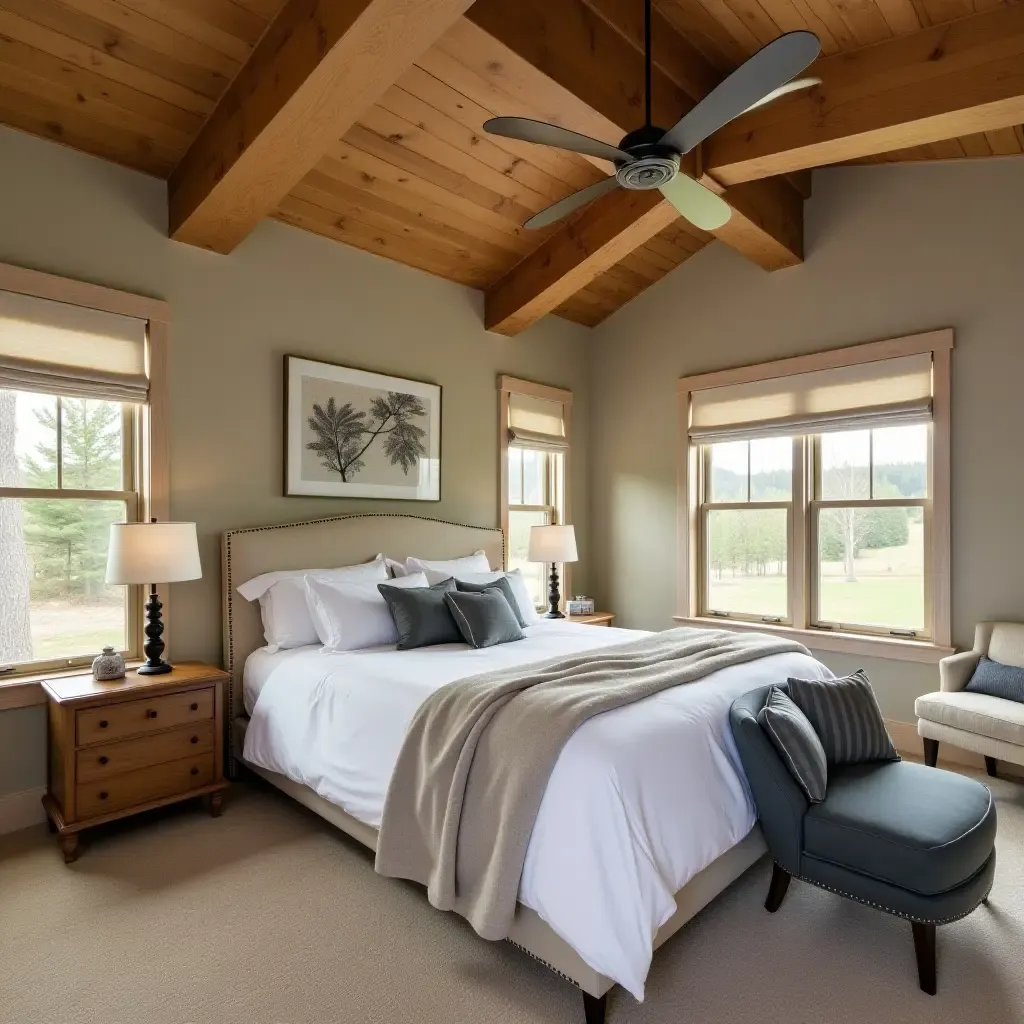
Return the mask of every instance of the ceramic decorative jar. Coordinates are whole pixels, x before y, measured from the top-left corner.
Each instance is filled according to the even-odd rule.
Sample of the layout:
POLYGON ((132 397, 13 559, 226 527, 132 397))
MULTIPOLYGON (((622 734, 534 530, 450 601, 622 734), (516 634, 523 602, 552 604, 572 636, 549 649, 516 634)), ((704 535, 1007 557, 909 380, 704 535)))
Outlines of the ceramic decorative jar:
POLYGON ((112 647, 106 645, 103 649, 102 654, 95 658, 92 664, 92 672, 95 679, 99 681, 116 679, 124 677, 126 673, 125 661, 122 655, 112 647))

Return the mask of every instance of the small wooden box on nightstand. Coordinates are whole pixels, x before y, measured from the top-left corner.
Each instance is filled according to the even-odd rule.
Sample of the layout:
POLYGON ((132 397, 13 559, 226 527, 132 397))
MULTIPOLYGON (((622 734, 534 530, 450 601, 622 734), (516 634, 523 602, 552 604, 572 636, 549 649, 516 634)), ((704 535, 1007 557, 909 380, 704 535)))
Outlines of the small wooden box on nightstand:
POLYGON ((181 663, 164 675, 142 676, 131 670, 123 679, 99 682, 90 675, 57 678, 41 683, 48 698, 49 724, 48 792, 42 801, 68 864, 77 858, 79 833, 87 828, 167 804, 200 796, 207 798, 211 815, 219 815, 223 791, 229 784, 223 779, 224 689, 228 674, 215 667, 198 663, 181 663))
POLYGON ((616 616, 612 613, 604 612, 594 612, 594 613, 583 615, 567 616, 566 620, 572 622, 582 624, 587 624, 599 626, 611 626, 616 616))

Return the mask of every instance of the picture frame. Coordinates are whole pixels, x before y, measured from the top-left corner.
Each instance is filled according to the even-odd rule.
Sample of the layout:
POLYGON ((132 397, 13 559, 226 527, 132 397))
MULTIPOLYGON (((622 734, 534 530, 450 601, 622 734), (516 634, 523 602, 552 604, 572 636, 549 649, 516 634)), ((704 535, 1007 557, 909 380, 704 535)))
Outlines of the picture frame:
POLYGON ((441 491, 441 386, 286 354, 284 370, 285 397, 284 496, 348 497, 439 502, 441 491))

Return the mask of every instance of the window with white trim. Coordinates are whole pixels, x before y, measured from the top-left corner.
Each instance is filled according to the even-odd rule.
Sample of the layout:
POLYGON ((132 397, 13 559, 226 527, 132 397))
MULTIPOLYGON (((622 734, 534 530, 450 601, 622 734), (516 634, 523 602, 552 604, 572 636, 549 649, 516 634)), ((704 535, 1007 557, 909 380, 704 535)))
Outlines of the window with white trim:
POLYGON ((137 520, 141 513, 143 411, 148 399, 145 320, 0 289, 0 669, 11 674, 87 664, 106 645, 132 656, 137 653, 141 619, 139 587, 108 586, 104 580, 110 524, 137 520))
POLYGON ((832 366, 827 354, 685 379, 679 386, 685 412, 687 456, 681 465, 690 513, 681 518, 683 618, 696 617, 849 635, 948 645, 949 615, 948 375, 951 331, 835 352, 832 366), (807 372, 785 372, 811 365, 807 372))

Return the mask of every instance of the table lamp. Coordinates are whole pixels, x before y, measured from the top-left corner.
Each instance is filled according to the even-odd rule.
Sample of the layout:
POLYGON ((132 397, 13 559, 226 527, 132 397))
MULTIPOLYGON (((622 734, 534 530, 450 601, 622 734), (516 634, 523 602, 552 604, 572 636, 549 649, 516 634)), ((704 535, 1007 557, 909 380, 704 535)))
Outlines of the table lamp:
POLYGON ((551 619, 565 618, 559 609, 560 597, 557 563, 576 562, 578 558, 574 529, 572 525, 531 526, 528 554, 528 560, 532 562, 552 563, 549 581, 549 609, 544 617, 551 619))
POLYGON ((162 674, 172 671, 172 666, 161 659, 165 646, 162 637, 164 627, 161 614, 162 605, 157 596, 157 585, 198 579, 202 576, 195 523, 152 522, 111 524, 106 575, 107 584, 130 585, 150 585, 150 593, 145 607, 146 617, 144 652, 147 660, 137 670, 140 675, 162 674))

